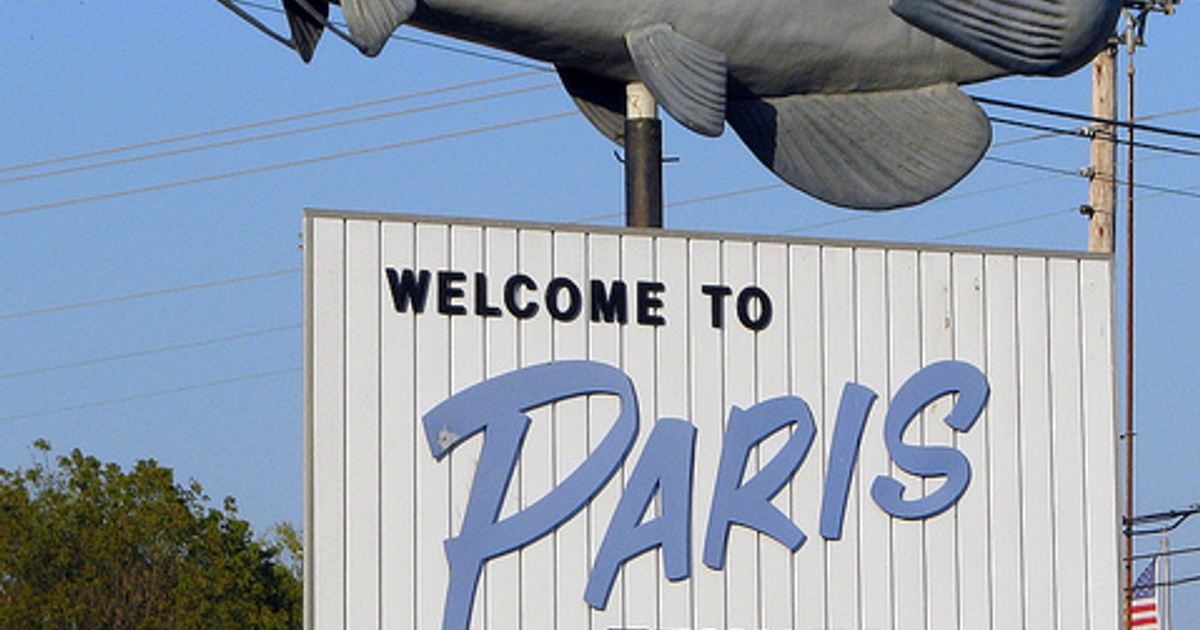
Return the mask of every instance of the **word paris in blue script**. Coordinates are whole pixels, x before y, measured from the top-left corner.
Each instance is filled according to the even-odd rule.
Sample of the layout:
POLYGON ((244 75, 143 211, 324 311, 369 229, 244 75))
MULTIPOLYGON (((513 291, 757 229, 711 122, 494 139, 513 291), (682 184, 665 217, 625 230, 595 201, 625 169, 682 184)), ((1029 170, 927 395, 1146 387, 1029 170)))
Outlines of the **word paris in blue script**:
MULTIPOLYGON (((459 536, 444 541, 450 572, 443 622, 444 630, 467 629, 479 578, 486 562, 544 537, 586 507, 622 467, 638 435, 640 422, 635 388, 627 375, 614 367, 591 361, 560 361, 524 368, 486 380, 447 399, 424 415, 423 422, 431 452, 439 460, 459 444, 482 432, 483 445, 459 536), (504 519, 498 518, 531 421, 526 412, 568 398, 594 395, 616 396, 621 403, 618 418, 590 455, 543 498, 504 519)), ((771 503, 806 460, 818 431, 807 402, 797 396, 781 396, 729 412, 702 548, 702 563, 716 571, 725 567, 727 537, 734 524, 760 532, 796 552, 808 538, 790 518, 771 503), (754 447, 779 431, 789 435, 785 444, 749 478, 743 478, 754 447)), ((697 427, 684 419, 660 418, 654 424, 613 515, 593 563, 583 597, 592 608, 604 609, 621 565, 647 551, 661 547, 665 576, 673 582, 691 577, 692 494, 697 427), (659 515, 642 520, 656 493, 661 497, 659 515)), ((975 366, 959 361, 944 361, 925 366, 900 387, 886 413, 882 436, 892 460, 900 469, 921 478, 944 478, 939 488, 923 497, 907 498, 904 485, 886 474, 869 481, 871 497, 884 512, 900 519, 928 519, 954 506, 971 481, 971 465, 963 453, 949 446, 907 444, 902 440, 906 429, 930 403, 946 395, 958 394, 944 422, 959 433, 971 430, 990 396, 986 378, 975 366)), ((846 383, 840 400, 827 466, 820 515, 820 535, 827 540, 840 540, 847 499, 867 420, 878 394, 861 384, 846 383)))

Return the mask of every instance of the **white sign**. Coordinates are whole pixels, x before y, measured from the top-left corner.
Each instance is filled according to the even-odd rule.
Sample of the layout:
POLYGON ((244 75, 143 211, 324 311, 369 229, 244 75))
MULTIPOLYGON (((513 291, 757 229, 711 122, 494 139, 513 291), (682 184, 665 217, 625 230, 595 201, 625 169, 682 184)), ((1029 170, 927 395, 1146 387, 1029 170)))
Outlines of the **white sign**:
POLYGON ((841 628, 1118 627, 1119 588, 1109 260, 1085 255, 971 251, 670 233, 655 234, 313 212, 306 218, 308 351, 307 618, 313 628, 841 628))

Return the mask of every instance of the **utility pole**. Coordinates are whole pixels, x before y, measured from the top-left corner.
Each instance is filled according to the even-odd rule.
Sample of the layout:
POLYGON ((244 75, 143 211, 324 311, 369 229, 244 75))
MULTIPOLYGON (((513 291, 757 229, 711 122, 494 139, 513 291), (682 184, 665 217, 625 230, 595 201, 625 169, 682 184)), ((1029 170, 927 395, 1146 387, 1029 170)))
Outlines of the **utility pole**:
MULTIPOLYGON (((1083 208, 1089 217, 1088 236, 1088 251, 1107 254, 1114 253, 1114 221, 1117 199, 1116 159, 1117 155, 1117 129, 1114 123, 1117 118, 1117 56, 1119 46, 1115 40, 1097 55, 1092 64, 1092 117, 1106 122, 1094 122, 1090 127, 1091 173, 1088 205, 1083 208)), ((1127 523, 1133 516, 1133 453, 1132 390, 1130 386, 1128 393, 1125 429, 1121 435, 1125 458, 1124 518, 1127 523)), ((1122 615, 1124 628, 1129 629, 1132 621, 1130 603, 1133 574, 1133 536, 1126 533, 1124 540, 1123 582, 1125 586, 1122 615)), ((1132 362, 1127 360, 1126 378, 1132 379, 1132 362)), ((1131 230, 1126 234, 1131 242, 1131 230)))
MULTIPOLYGON (((1116 133, 1117 105, 1117 55, 1119 47, 1114 41, 1097 55, 1092 64, 1092 117, 1106 122, 1094 122, 1091 126, 1091 173, 1088 205, 1084 208, 1089 217, 1088 234, 1088 251, 1107 254, 1114 253, 1114 221, 1117 197, 1116 163, 1117 153, 1116 133)), ((1133 517, 1133 480, 1132 415, 1128 411, 1131 406, 1127 408, 1125 431, 1121 434, 1125 456, 1125 500, 1124 513, 1126 522, 1133 517)), ((1123 574, 1124 592, 1122 617, 1123 627, 1129 629, 1131 622, 1130 596, 1133 576, 1132 571, 1133 537, 1127 533, 1124 539, 1124 559, 1123 574)), ((1131 365, 1127 365, 1127 375, 1132 373, 1131 365)))
POLYGON ((626 113, 624 143, 625 151, 626 223, 627 227, 663 228, 662 161, 662 124, 657 115, 657 105, 653 96, 643 83, 633 82, 626 86, 626 113))
MULTIPOLYGON (((1088 252, 1110 253, 1114 252, 1113 230, 1116 204, 1117 182, 1115 175, 1117 150, 1115 124, 1098 122, 1091 125, 1091 176, 1087 211, 1089 215, 1088 252)), ((1117 46, 1110 45, 1100 52, 1092 63, 1092 118, 1114 121, 1117 117, 1116 94, 1116 68, 1117 46)))

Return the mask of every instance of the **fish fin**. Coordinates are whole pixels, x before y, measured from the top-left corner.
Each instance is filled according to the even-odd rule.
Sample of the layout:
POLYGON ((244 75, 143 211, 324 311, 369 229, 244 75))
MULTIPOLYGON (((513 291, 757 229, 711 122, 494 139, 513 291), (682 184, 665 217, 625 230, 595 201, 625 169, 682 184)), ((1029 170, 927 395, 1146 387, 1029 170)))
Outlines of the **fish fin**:
POLYGON ((557 66, 557 70, 564 87, 584 117, 603 135, 617 144, 623 146, 625 110, 625 89, 621 83, 603 78, 578 70, 557 66))
POLYGON ((342 11, 354 40, 358 44, 365 55, 373 57, 379 54, 394 31, 408 20, 416 8, 416 0, 341 0, 342 11))
POLYGON ((885 210, 922 203, 952 187, 978 163, 991 141, 991 127, 981 108, 953 84, 942 84, 909 90, 867 93, 802 95, 730 101, 729 123, 760 161, 787 183, 830 204, 858 209, 885 210))
POLYGON ((1091 60, 1107 42, 1114 30, 1121 4, 1120 0, 1089 0, 1078 2, 1063 0, 891 0, 891 11, 911 24, 972 53, 989 63, 1012 72, 1027 74, 1066 74, 1091 60))
POLYGON ((724 54, 678 33, 669 25, 660 23, 625 35, 626 45, 639 75, 655 98, 669 114, 687 128, 706 136, 720 136, 724 127, 727 74, 726 58, 724 54))
MULTIPOLYGON (((323 24, 316 19, 294 0, 283 0, 283 5, 291 33, 292 45, 305 63, 310 62, 314 52, 323 32, 323 24)), ((327 18, 329 11, 329 4, 327 0, 310 0, 309 5, 319 13, 327 18)))

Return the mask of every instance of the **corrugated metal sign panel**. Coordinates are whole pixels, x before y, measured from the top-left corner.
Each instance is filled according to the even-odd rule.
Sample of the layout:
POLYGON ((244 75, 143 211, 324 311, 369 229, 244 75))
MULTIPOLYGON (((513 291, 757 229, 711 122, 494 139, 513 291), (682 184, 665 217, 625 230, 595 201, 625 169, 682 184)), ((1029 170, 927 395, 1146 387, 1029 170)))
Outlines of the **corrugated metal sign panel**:
MULTIPOLYGON (((627 233, 500 224, 452 224, 426 219, 310 213, 307 219, 307 622, 315 628, 442 628, 451 571, 443 542, 460 534, 484 440, 478 433, 436 460, 421 421, 427 412, 469 387, 525 367, 577 359, 603 363, 627 374, 636 391, 640 430, 621 468, 579 512, 542 538, 486 562, 470 605, 472 628, 798 628, 980 629, 1118 627, 1118 531, 1109 260, 1085 256, 918 249, 898 246, 795 242, 701 235, 627 233), (710 569, 702 560, 730 411, 784 395, 802 398, 811 410, 817 432, 806 460, 770 502, 808 536, 795 553, 774 538, 739 525, 731 527, 724 570, 710 569), (602 610, 583 600, 592 565, 657 418, 685 418, 698 428, 694 456, 689 578, 668 581, 659 547, 625 563, 602 610), (987 405, 970 430, 961 433, 943 422, 956 397, 937 398, 908 429, 904 442, 957 448, 971 465, 966 492, 945 512, 918 521, 893 517, 871 496, 872 481, 887 475, 905 484, 907 500, 932 495, 947 481, 910 475, 898 467, 884 439, 885 417, 894 394, 923 368, 949 359, 978 368, 991 388, 987 405), (840 540, 824 537, 820 522, 839 408, 848 382, 877 392, 853 467, 840 540), (616 279, 628 286, 627 323, 593 317, 588 300, 593 279, 612 292, 616 279), (387 270, 430 275, 426 305, 398 312, 387 270), (642 297, 662 302, 638 322, 638 283, 649 283, 642 297), (512 293, 514 304, 504 304, 505 284, 520 274, 512 293), (581 310, 573 316, 571 286, 579 288, 581 310), (714 326, 714 300, 724 306, 722 326, 714 326), (554 301, 548 305, 544 290, 558 277, 554 301), (529 302, 539 306, 535 316, 517 317, 529 302), (773 313, 764 326, 763 295, 773 313)), ((620 398, 581 395, 531 409, 529 429, 499 513, 500 521, 536 503, 582 465, 618 421, 620 398)), ((742 483, 767 467, 800 424, 769 435, 749 457, 742 483)), ((647 522, 663 509, 661 496, 649 506, 647 522)))

